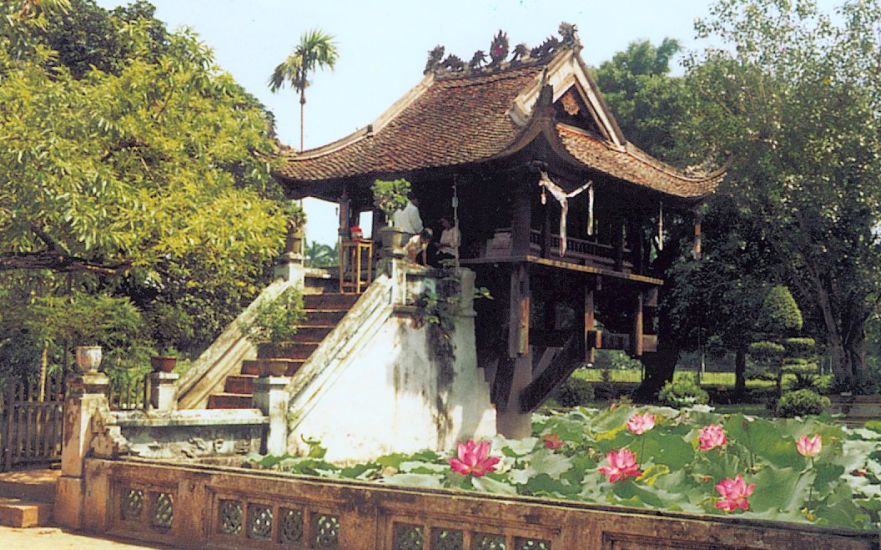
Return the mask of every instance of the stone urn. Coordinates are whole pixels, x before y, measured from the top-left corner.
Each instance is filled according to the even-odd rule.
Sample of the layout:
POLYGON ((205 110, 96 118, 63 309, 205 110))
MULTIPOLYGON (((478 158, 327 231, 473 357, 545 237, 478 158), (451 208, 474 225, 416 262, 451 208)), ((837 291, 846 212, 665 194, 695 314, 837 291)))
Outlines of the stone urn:
POLYGON ((397 228, 391 226, 387 226, 380 229, 379 232, 380 238, 382 242, 383 257, 391 257, 397 254, 402 254, 402 249, 404 245, 404 239, 405 233, 397 228))
POLYGON ((176 366, 177 356, 165 355, 160 355, 158 356, 151 357, 151 365, 153 372, 158 372, 171 373, 176 366))
POLYGON ((102 350, 101 346, 93 345, 87 346, 76 346, 75 351, 76 363, 81 374, 88 374, 97 372, 102 360, 102 350))

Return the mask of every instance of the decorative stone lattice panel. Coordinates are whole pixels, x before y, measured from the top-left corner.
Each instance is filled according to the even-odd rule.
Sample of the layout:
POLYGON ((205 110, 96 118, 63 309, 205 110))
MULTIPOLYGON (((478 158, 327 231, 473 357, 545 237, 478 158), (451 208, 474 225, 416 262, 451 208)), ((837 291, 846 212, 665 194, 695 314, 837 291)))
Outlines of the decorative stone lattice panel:
POLYGON ((248 537, 255 540, 271 540, 272 536, 273 522, 273 508, 261 505, 249 505, 248 510, 248 537))
POLYGON ((241 502, 230 500, 221 500, 219 508, 218 528, 221 533, 228 535, 238 535, 242 533, 243 523, 243 508, 241 502))
POLYGON ((394 550, 422 550, 424 546, 423 535, 423 528, 420 526, 405 524, 395 524, 395 531, 394 550))
POLYGON ((174 510, 174 498, 171 493, 161 492, 151 493, 152 498, 151 517, 151 525, 155 528, 162 530, 166 530, 171 528, 173 524, 174 510))
POLYGON ((280 519, 279 532, 279 542, 282 544, 302 544, 304 537, 304 515, 302 510, 297 510, 282 508, 279 515, 280 519))
POLYGON ((339 517, 327 514, 314 514, 313 521, 314 548, 325 549, 335 549, 339 548, 339 536, 340 526, 339 517))
POLYGON ((130 521, 141 521, 144 507, 144 490, 133 488, 127 488, 122 491, 121 496, 121 506, 120 513, 123 520, 130 521))

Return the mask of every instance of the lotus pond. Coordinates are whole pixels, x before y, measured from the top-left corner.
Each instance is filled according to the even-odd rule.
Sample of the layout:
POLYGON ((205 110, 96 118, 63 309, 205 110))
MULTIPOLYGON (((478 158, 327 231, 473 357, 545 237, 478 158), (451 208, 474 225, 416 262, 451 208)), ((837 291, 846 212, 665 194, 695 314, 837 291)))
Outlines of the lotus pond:
POLYGON ((309 457, 248 456, 248 466, 332 478, 347 478, 399 485, 576 500, 591 503, 660 509, 669 511, 725 515, 859 529, 878 529, 881 506, 881 423, 869 423, 863 428, 848 428, 832 423, 828 417, 797 419, 762 419, 739 414, 717 415, 707 407, 680 410, 658 407, 619 406, 602 410, 579 408, 565 413, 533 417, 533 437, 517 440, 496 437, 491 440, 461 442, 456 453, 419 452, 390 454, 362 464, 340 466, 325 461, 320 443, 314 442, 309 457))

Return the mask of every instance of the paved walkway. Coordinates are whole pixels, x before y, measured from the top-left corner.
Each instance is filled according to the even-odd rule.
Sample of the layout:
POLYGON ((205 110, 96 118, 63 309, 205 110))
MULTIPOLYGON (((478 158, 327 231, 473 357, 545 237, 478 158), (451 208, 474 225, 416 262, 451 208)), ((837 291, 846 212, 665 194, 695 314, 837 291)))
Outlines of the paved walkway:
POLYGON ((52 527, 40 527, 24 529, 5 527, 0 526, 0 547, 5 549, 50 550, 124 550, 147 549, 166 549, 170 547, 138 543, 134 543, 102 538, 97 538, 52 527))

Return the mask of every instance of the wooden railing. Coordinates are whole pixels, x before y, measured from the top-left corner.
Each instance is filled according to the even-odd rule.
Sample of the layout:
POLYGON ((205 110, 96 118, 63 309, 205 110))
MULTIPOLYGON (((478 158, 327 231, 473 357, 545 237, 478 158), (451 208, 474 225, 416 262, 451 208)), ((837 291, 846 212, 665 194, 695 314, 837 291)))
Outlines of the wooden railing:
POLYGON ((840 550, 878 549, 878 534, 724 516, 706 516, 521 497, 506 497, 469 492, 398 487, 362 482, 331 480, 221 467, 189 467, 145 461, 116 461, 86 459, 84 486, 91 488, 82 499, 82 526, 89 531, 190 548, 323 549, 370 550, 434 550, 453 549, 562 550, 581 549, 612 550, 662 548, 775 550, 825 548, 840 550))
POLYGON ((46 464, 60 460, 61 455, 64 393, 65 389, 63 373, 59 372, 41 381, 24 381, 16 379, 6 380, 0 403, 0 451, 0 470, 9 470, 16 467, 26 465, 46 464))

